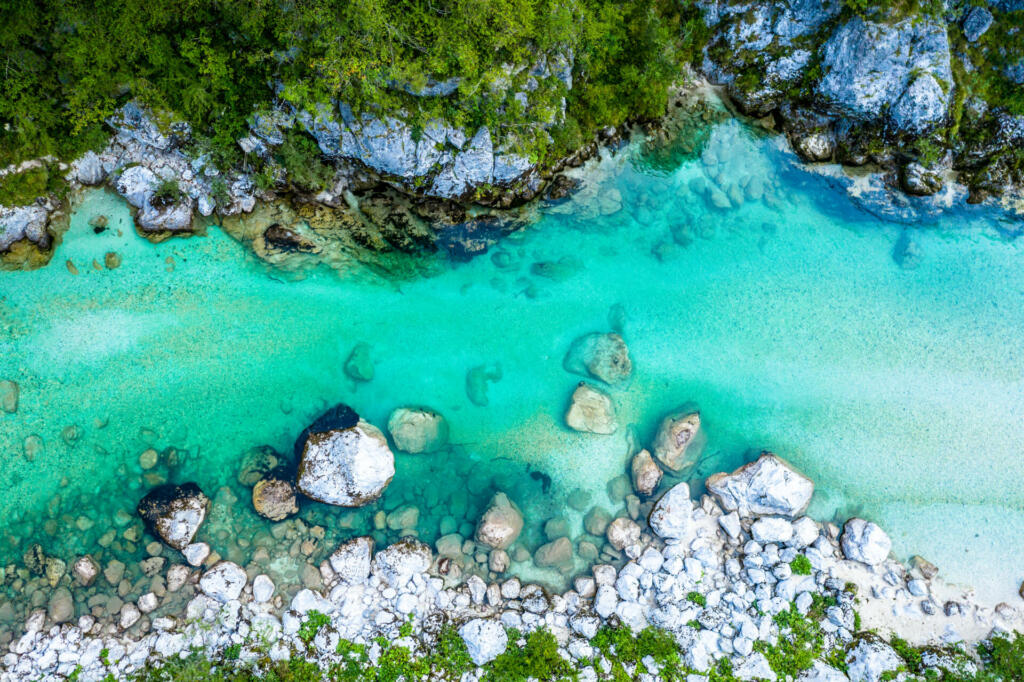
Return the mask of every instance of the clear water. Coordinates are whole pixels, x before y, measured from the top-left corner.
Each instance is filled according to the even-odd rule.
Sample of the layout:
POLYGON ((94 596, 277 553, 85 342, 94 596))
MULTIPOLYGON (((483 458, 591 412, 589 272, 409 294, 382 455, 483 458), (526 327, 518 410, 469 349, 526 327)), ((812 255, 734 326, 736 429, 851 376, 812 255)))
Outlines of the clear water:
MULTIPOLYGON (((635 368, 630 386, 613 392, 620 418, 649 443, 657 419, 685 402, 699 404, 710 440, 700 474, 732 469, 765 447, 793 461, 818 483, 811 511, 818 518, 870 517, 891 531, 899 557, 920 553, 939 565, 947 578, 974 585, 985 598, 1010 598, 1024 573, 1012 550, 1024 535, 1024 386, 1024 254, 1020 243, 1001 236, 999 216, 983 209, 959 210, 913 232, 922 257, 915 269, 900 268, 891 255, 904 227, 869 218, 818 176, 798 170, 780 144, 731 122, 717 126, 702 157, 652 171, 634 147, 604 159, 571 201, 543 208, 532 225, 470 263, 443 265, 433 277, 390 283, 357 266, 285 278, 216 228, 207 236, 152 245, 134 235, 127 209, 116 197, 95 191, 81 202, 51 266, 34 272, 0 274, 0 376, 21 384, 21 407, 15 415, 0 414, 0 563, 19 557, 31 540, 57 555, 99 550, 105 557, 142 552, 129 542, 101 551, 95 543, 146 491, 137 455, 149 445, 182 449, 175 467, 155 469, 177 481, 196 480, 222 507, 200 535, 224 555, 246 559, 233 537, 267 532, 234 480, 244 451, 263 442, 287 452, 296 434, 327 405, 344 401, 381 427, 396 405, 427 404, 449 418, 454 448, 440 454, 398 457, 396 481, 377 507, 356 512, 309 505, 302 516, 327 528, 326 543, 371 528, 373 512, 411 502, 421 508, 419 534, 432 541, 443 524, 467 532, 493 489, 508 489, 527 517, 529 548, 542 542, 541 523, 564 514, 578 537, 581 515, 567 508, 566 495, 581 490, 614 514, 623 506, 606 493, 606 482, 624 472, 629 448, 624 429, 612 436, 574 434, 562 417, 578 377, 564 372, 561 360, 573 339, 622 317, 635 368), (767 200, 749 187, 741 208, 716 209, 692 192, 693 180, 710 174, 729 182, 765 181, 767 200), (502 379, 489 385, 489 406, 474 406, 466 395, 466 372, 484 363, 501 363, 502 379), (343 373, 344 360, 357 342, 370 343, 377 373, 372 381, 356 385, 343 373), (96 236, 86 222, 102 212, 114 229, 96 236), (33 433, 46 447, 28 462, 23 442, 33 433), (94 269, 109 250, 123 256, 116 270, 94 269), (60 433, 74 423, 82 436, 69 446, 60 433), (551 477, 550 489, 528 474, 537 471, 551 477)), ((523 575, 546 577, 526 562, 515 566, 523 575)))

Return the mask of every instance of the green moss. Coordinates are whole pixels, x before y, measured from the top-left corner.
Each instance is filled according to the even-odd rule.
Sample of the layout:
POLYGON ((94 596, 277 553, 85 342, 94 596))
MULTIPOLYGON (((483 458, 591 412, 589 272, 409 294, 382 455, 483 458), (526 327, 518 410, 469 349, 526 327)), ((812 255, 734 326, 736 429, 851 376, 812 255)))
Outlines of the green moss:
POLYGON ((575 681, 579 676, 573 666, 559 655, 557 642, 552 634, 544 630, 537 630, 526 635, 522 647, 518 642, 520 635, 517 631, 509 629, 509 645, 506 651, 486 666, 482 682, 526 682, 531 679, 555 682, 575 681))
POLYGON ((686 595, 687 600, 699 606, 704 607, 706 606, 706 597, 702 594, 695 591, 691 591, 686 595))
POLYGON ((18 173, 9 175, 0 179, 0 205, 7 206, 17 206, 31 204, 39 197, 43 197, 53 194, 61 196, 66 189, 66 184, 58 168, 54 166, 43 165, 18 173))
POLYGON ((635 635, 627 625, 614 628, 605 626, 601 629, 590 642, 612 665, 611 676, 613 680, 625 682, 634 678, 640 673, 655 673, 647 669, 642 661, 649 656, 658 664, 657 674, 659 679, 671 682, 685 679, 689 671, 683 663, 678 645, 670 633, 649 627, 635 635), (627 671, 627 667, 635 671, 631 677, 627 671))
POLYGON ((813 568, 809 559, 804 555, 802 554, 795 557, 789 564, 794 575, 811 575, 813 568))

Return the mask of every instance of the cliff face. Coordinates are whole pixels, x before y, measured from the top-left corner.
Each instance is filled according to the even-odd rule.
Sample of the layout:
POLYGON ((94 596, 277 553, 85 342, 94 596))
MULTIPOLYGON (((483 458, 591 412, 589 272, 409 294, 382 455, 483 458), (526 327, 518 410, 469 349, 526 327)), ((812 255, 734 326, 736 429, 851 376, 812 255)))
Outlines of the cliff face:
POLYGON ((702 4, 712 34, 701 69, 712 81, 724 85, 742 112, 757 117, 772 116, 802 156, 811 161, 833 160, 852 165, 874 163, 889 171, 892 182, 911 194, 931 194, 941 189, 940 170, 960 170, 974 200, 1021 191, 1023 160, 1018 148, 1024 140, 1024 4, 1013 0, 996 0, 985 6, 953 1, 931 11, 919 10, 912 13, 886 2, 859 14, 837 0, 779 0, 767 3, 714 0, 702 4))

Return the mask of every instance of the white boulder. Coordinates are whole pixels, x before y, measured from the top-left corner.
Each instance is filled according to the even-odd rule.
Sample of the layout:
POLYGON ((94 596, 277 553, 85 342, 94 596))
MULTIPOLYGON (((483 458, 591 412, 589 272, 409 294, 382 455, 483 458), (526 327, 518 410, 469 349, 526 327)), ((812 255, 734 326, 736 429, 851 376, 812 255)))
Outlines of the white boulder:
POLYGON ((608 435, 614 433, 618 428, 615 416, 615 410, 610 396, 604 392, 581 381, 573 393, 570 405, 565 416, 566 425, 575 430, 581 432, 608 435))
POLYGON ((848 675, 851 682, 879 682, 886 673, 895 671, 904 665, 904 661, 891 646, 876 638, 870 637, 861 639, 846 655, 846 660, 848 667, 848 675))
POLYGON ((649 523, 653 531, 668 543, 688 543, 692 538, 694 528, 692 515, 693 507, 688 484, 684 482, 671 487, 656 503, 649 517, 649 523))
POLYGON ((247 578, 245 571, 239 565, 229 561, 220 561, 200 577, 199 586, 203 593, 219 602, 224 603, 238 598, 246 584, 247 578))
POLYGON ((737 511, 742 518, 754 515, 775 515, 793 517, 805 512, 813 493, 814 485, 812 481, 798 472, 782 459, 772 453, 765 453, 754 462, 743 466, 730 474, 719 473, 708 478, 706 484, 708 489, 726 511, 737 511))
POLYGON ((841 545, 844 555, 849 559, 873 566, 881 563, 887 559, 892 547, 891 541, 887 534, 877 524, 857 518, 852 518, 845 524, 843 534, 841 538, 841 545))
POLYGON ((356 424, 350 427, 309 433, 303 449, 297 475, 297 488, 305 495, 317 501, 338 506, 353 507, 363 506, 379 498, 395 474, 394 457, 383 434, 376 427, 360 419, 356 424))
POLYGON ((508 549, 518 539, 523 527, 523 518, 521 513, 514 503, 502 492, 498 492, 493 496, 487 509, 481 517, 477 527, 476 536, 477 541, 494 549, 508 549))
POLYGON ((493 620, 477 618, 467 622, 459 629, 459 633, 465 642, 470 656, 476 665, 481 666, 491 662, 504 652, 507 647, 508 641, 505 629, 499 622, 493 620))
POLYGON ((329 557, 329 562, 336 575, 343 581, 350 584, 362 583, 370 575, 373 551, 375 543, 372 537, 364 536, 352 539, 339 546, 329 557))

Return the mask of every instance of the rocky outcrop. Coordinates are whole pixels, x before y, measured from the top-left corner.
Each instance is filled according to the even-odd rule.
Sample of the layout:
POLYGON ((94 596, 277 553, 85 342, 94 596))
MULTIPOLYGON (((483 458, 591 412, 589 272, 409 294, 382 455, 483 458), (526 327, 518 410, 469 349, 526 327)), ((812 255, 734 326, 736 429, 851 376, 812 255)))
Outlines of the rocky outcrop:
POLYGON ((340 506, 355 507, 367 504, 379 498, 395 474, 394 457, 383 434, 374 426, 362 420, 347 406, 339 405, 318 418, 299 438, 295 447, 299 460, 296 485, 298 491, 316 501, 340 506))
POLYGON ((177 191, 177 181, 173 176, 167 179, 174 186, 173 195, 160 193, 161 179, 150 169, 141 165, 128 167, 120 175, 115 184, 116 189, 137 212, 135 218, 136 224, 141 234, 155 241, 160 241, 169 237, 193 232, 193 212, 194 206, 191 198, 177 191))
POLYGON ((166 484, 153 489, 141 500, 137 507, 137 512, 144 521, 151 532, 172 548, 182 550, 191 543, 206 517, 209 506, 209 500, 195 483, 186 483, 181 485, 166 484))
POLYGON ((886 673, 893 673, 904 666, 904 661, 892 647, 877 637, 865 636, 847 653, 846 660, 850 682, 879 682, 883 679, 887 679, 886 673))
POLYGON ((518 539, 523 527, 523 518, 521 512, 505 493, 498 492, 492 498, 486 510, 479 520, 476 532, 476 541, 491 548, 504 550, 509 548, 518 539))
POLYGON ((719 473, 708 478, 706 484, 709 491, 726 511, 737 511, 740 516, 763 515, 778 515, 792 518, 804 512, 810 502, 814 487, 813 482, 798 472, 776 455, 766 452, 754 462, 743 466, 730 474, 719 473))
POLYGON ((614 433, 619 428, 615 418, 615 410, 610 396, 604 392, 581 381, 573 393, 570 405, 565 416, 566 424, 571 428, 580 432, 609 435, 614 433))
POLYGON ((447 444, 449 431, 447 421, 439 413, 423 408, 402 407, 393 411, 388 420, 387 428, 397 449, 412 454, 433 452, 442 448, 447 444))

